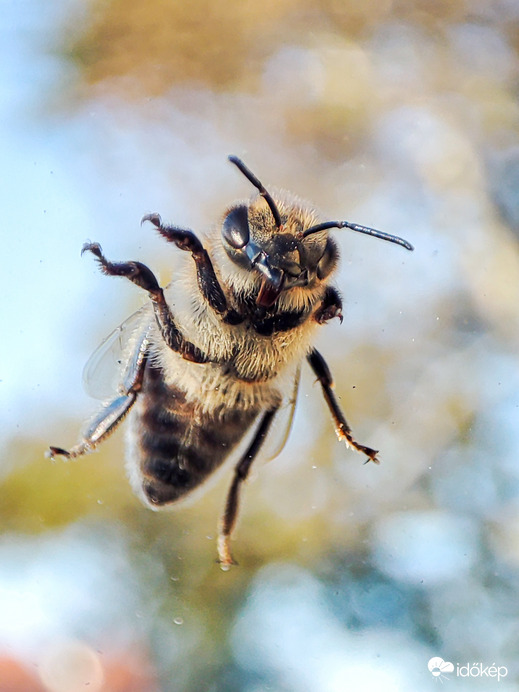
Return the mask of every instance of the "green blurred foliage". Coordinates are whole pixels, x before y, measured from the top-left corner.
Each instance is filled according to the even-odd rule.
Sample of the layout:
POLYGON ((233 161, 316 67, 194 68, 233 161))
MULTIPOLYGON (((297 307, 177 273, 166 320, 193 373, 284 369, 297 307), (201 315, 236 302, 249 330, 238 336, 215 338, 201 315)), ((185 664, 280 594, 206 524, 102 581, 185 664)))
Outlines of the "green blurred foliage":
POLYGON ((112 515, 113 509, 123 514, 127 502, 134 499, 122 474, 122 465, 117 454, 113 454, 113 445, 108 444, 108 449, 100 454, 82 459, 80 463, 74 462, 52 461, 44 457, 47 441, 19 439, 12 440, 4 457, 12 463, 13 470, 2 478, 0 489, 0 517, 5 530, 18 530, 24 532, 37 532, 56 529, 75 521, 84 516, 99 517, 107 516, 105 503, 108 492, 111 506, 107 515, 112 515))

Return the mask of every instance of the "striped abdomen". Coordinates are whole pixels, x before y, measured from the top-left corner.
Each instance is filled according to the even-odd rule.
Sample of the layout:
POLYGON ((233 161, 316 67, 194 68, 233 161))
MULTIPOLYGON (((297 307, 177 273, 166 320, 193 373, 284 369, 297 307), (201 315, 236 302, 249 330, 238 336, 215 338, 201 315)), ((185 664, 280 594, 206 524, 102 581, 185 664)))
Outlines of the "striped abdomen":
POLYGON ((205 414, 201 417, 192 401, 187 403, 184 393, 179 389, 165 384, 160 369, 147 363, 142 385, 132 412, 131 455, 140 472, 139 479, 135 479, 135 472, 130 469, 131 481, 140 483, 139 494, 143 492, 145 501, 156 507, 178 500, 197 487, 215 470, 220 466, 251 425, 259 411, 227 411, 215 416, 205 414))

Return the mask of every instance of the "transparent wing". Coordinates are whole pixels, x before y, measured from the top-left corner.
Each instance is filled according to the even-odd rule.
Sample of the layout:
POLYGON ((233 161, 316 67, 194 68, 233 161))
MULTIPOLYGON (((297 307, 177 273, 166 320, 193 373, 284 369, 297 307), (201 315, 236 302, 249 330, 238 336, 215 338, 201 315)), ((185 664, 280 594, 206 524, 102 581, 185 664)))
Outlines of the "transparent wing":
POLYGON ((112 397, 120 390, 127 391, 127 383, 131 383, 134 375, 141 362, 147 347, 150 328, 149 312, 143 307, 128 318, 109 335, 102 342, 89 358, 83 370, 83 384, 87 393, 94 398, 105 400, 112 397))
POLYGON ((281 453, 288 439, 293 423, 301 375, 301 363, 296 368, 293 378, 292 387, 276 415, 273 422, 271 429, 263 446, 260 452, 260 456, 267 461, 271 461, 281 453))

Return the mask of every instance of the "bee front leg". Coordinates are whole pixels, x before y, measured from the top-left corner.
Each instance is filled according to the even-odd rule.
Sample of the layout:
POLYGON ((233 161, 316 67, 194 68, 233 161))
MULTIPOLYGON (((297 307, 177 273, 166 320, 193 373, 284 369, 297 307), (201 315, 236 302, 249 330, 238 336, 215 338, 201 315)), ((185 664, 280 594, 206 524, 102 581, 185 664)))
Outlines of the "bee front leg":
POLYGON ((169 225, 164 225, 159 214, 154 213, 143 216, 142 222, 150 221, 167 241, 174 243, 179 249, 190 252, 196 264, 199 289, 211 308, 228 324, 238 324, 243 322, 243 317, 234 310, 229 308, 226 297, 216 275, 211 259, 198 238, 193 231, 169 225))
POLYGON ((225 572, 231 565, 236 564, 233 559, 230 547, 230 538, 237 520, 241 487, 248 475, 252 464, 264 441, 278 408, 267 411, 264 415, 249 447, 235 468, 233 480, 229 489, 219 531, 217 544, 218 554, 218 561, 225 572))
POLYGON ((313 349, 307 357, 309 363, 320 382, 325 400, 330 410, 335 426, 336 433, 339 440, 344 440, 348 446, 366 455, 368 459, 378 464, 379 460, 377 456, 378 451, 358 443, 354 438, 351 430, 340 408, 333 392, 333 379, 330 371, 323 357, 317 350, 313 349))
POLYGON ((89 251, 94 255, 99 263, 104 274, 111 276, 121 276, 127 278, 133 283, 147 291, 153 305, 156 318, 164 340, 171 349, 179 353, 187 360, 199 363, 207 362, 207 356, 193 344, 185 339, 176 325, 174 318, 165 299, 163 291, 152 271, 145 265, 139 261, 116 262, 108 261, 103 254, 101 247, 98 243, 86 243, 81 252, 89 251))

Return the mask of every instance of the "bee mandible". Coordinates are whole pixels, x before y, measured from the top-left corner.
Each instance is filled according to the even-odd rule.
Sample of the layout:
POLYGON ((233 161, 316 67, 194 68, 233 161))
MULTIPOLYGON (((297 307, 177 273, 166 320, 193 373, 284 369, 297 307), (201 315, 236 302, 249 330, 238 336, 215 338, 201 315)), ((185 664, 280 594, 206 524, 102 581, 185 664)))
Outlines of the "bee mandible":
POLYGON ((413 249, 405 239, 345 221, 322 222, 314 208, 285 191, 271 194, 237 156, 228 158, 257 190, 251 201, 233 203, 224 213, 220 227, 209 237, 206 248, 193 231, 164 223, 158 213, 144 215, 143 222, 150 222, 164 239, 191 254, 193 262, 163 290, 149 267, 137 261, 109 262, 98 243, 85 243, 82 252, 92 252, 104 274, 128 279, 147 292, 150 301, 119 328, 94 353, 86 367, 87 375, 98 372, 107 353, 122 341, 118 387, 87 424, 77 445, 68 450, 51 446, 47 455, 75 458, 96 449, 129 414, 127 449, 127 472, 134 491, 153 510, 179 501, 204 483, 252 431, 250 441, 236 463, 219 526, 217 545, 219 563, 225 570, 234 563, 229 542, 236 523, 242 487, 276 417, 282 409, 295 403, 300 364, 306 359, 319 382, 339 439, 377 464, 377 451, 356 441, 334 395, 332 375, 322 355, 312 345, 316 330, 336 317, 342 321, 342 302, 337 289, 329 282, 338 264, 338 247, 329 230, 346 228, 413 249))

